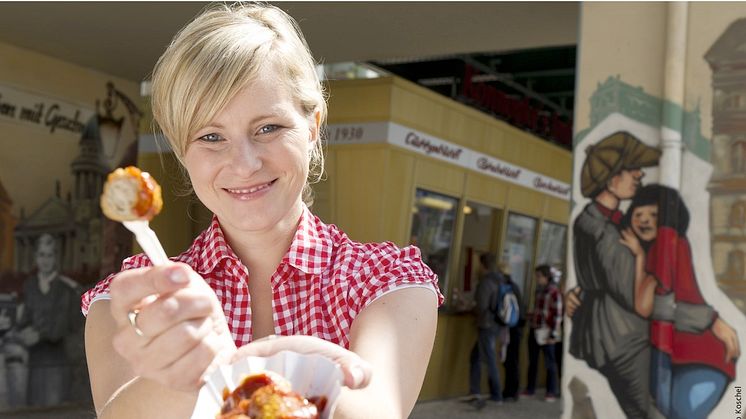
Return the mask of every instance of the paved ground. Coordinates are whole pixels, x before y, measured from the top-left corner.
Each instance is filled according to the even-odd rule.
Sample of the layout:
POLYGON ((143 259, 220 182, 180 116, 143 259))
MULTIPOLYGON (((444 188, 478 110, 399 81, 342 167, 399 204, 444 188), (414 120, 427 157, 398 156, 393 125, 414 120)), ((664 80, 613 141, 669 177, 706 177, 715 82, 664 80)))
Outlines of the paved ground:
POLYGON ((506 402, 500 405, 489 402, 482 409, 478 409, 472 404, 460 402, 457 398, 448 400, 421 402, 416 405, 409 419, 533 419, 555 419, 560 417, 562 405, 560 400, 553 403, 547 403, 540 399, 522 399, 516 402, 506 402))
POLYGON ((72 406, 66 406, 56 407, 52 409, 45 409, 41 408, 35 409, 27 409, 17 412, 6 412, 0 413, 0 418, 25 419, 95 419, 95 413, 91 408, 71 405, 72 406))
MULTIPOLYGON (((561 401, 546 403, 539 399, 522 399, 517 402, 508 402, 498 405, 488 402, 483 408, 478 410, 473 404, 461 402, 457 399, 423 402, 417 404, 409 419, 524 419, 553 419, 559 417, 561 410, 561 401)), ((22 412, 16 412, 0 413, 0 418, 25 419, 91 419, 95 416, 90 409, 73 406, 56 408, 52 410, 45 409, 29 410, 22 412)))

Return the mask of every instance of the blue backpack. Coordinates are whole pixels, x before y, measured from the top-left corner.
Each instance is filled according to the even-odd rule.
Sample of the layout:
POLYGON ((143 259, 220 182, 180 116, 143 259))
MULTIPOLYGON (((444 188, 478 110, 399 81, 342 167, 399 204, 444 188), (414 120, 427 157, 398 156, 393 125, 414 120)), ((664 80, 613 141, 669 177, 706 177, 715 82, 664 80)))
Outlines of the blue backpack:
POLYGON ((495 313, 495 319, 498 324, 510 327, 514 327, 519 321, 520 310, 517 298, 510 283, 500 283, 498 291, 498 295, 495 313))

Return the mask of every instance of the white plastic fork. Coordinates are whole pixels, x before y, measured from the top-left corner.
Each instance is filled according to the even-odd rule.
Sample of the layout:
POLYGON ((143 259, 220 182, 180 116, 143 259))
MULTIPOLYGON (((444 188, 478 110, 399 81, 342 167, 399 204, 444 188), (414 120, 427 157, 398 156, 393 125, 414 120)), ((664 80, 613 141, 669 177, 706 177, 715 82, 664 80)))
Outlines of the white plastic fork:
POLYGON ((122 224, 135 235, 137 241, 154 266, 160 266, 169 263, 167 255, 155 233, 149 226, 149 222, 146 220, 137 220, 135 221, 123 221, 122 224))

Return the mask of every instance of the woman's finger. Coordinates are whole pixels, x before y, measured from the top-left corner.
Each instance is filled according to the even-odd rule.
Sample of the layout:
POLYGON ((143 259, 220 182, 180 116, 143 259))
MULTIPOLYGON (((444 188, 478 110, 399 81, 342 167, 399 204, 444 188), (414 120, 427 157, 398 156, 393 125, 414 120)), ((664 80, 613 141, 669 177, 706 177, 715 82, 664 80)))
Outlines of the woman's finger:
POLYGON ((192 350, 213 332, 213 322, 208 316, 200 319, 185 321, 169 329, 152 340, 141 349, 141 357, 147 361, 147 365, 142 365, 142 367, 154 370, 158 370, 163 369, 185 356, 188 352, 192 350))
POLYGON ((348 388, 355 389, 366 387, 370 381, 372 374, 372 368, 368 363, 356 354, 333 343, 309 336, 279 336, 272 339, 257 341, 243 347, 237 352, 233 359, 234 362, 246 356, 254 356, 267 357, 284 350, 305 354, 318 354, 331 359, 339 365, 344 375, 344 383, 348 388))
POLYGON ((189 283, 191 268, 184 264, 176 263, 165 266, 133 269, 121 272, 114 277, 110 285, 110 292, 112 299, 110 304, 112 316, 120 325, 127 322, 127 313, 138 306, 147 297, 164 293, 168 293, 184 287, 189 283))
POLYGON ((226 362, 233 354, 235 350, 235 346, 231 349, 224 341, 224 337, 215 334, 210 334, 184 355, 162 369, 150 372, 155 379, 171 388, 184 391, 191 391, 198 390, 203 383, 205 375, 209 373, 212 365, 222 362, 226 362))
POLYGON ((216 309, 212 296, 205 293, 210 292, 202 288, 191 287, 178 290, 170 294, 162 295, 153 301, 142 306, 137 316, 137 325, 144 335, 153 338, 165 332, 182 322, 207 317, 216 309))

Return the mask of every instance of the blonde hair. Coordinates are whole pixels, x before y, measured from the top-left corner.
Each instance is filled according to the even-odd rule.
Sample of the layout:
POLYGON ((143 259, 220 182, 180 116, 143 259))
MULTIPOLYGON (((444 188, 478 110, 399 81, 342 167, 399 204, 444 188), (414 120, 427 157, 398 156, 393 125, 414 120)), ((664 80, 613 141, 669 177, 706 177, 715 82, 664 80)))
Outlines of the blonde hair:
POLYGON ((304 37, 294 19, 277 7, 263 4, 238 2, 231 5, 221 4, 210 6, 191 22, 179 31, 154 68, 152 79, 152 110, 155 121, 167 139, 178 160, 182 163, 191 137, 213 119, 241 89, 257 78, 259 71, 266 65, 279 71, 277 75, 308 117, 318 110, 320 114, 320 132, 311 154, 308 178, 303 191, 303 201, 310 205, 313 200, 309 183, 320 181, 322 176, 324 160, 321 137, 327 112, 326 97, 315 68, 315 63, 304 37))

